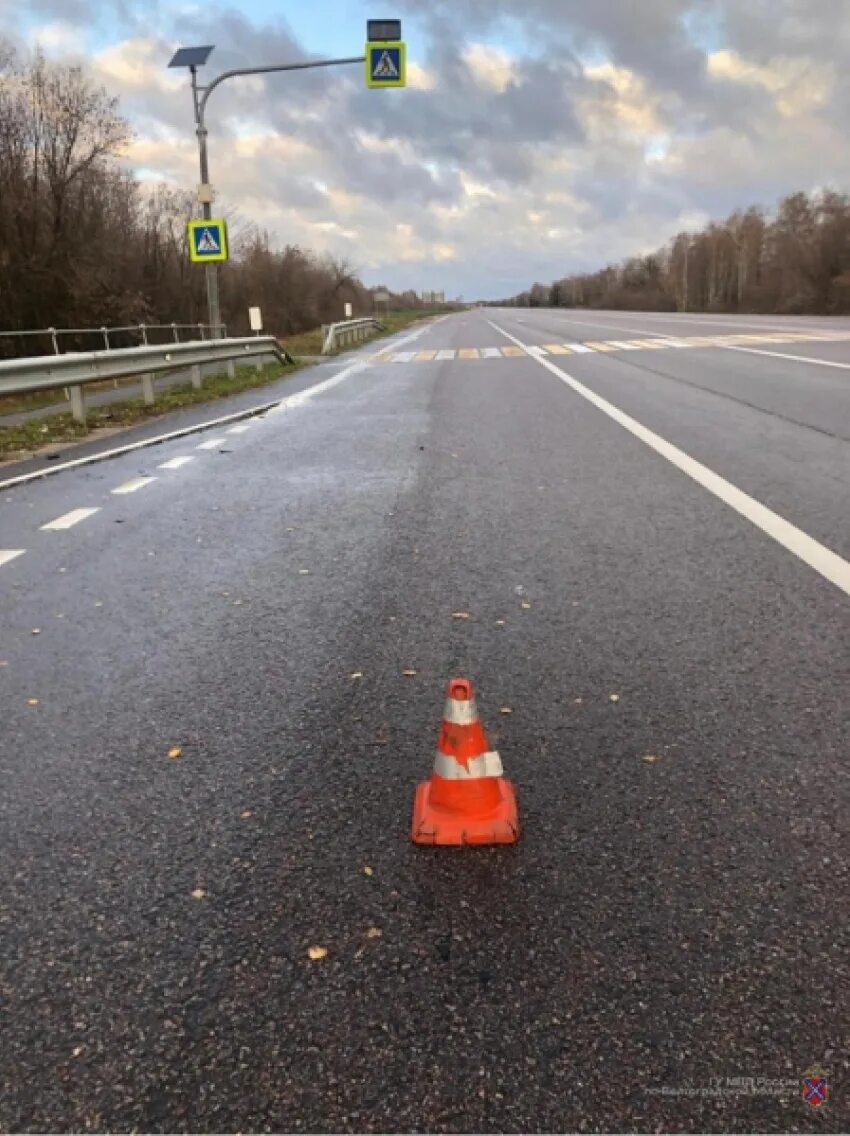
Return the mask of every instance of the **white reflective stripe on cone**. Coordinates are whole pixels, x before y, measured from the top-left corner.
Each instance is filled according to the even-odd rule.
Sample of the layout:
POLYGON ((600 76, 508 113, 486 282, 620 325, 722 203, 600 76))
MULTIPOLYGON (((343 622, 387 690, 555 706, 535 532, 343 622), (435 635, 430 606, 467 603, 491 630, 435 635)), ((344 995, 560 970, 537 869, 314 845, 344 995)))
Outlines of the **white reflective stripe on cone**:
POLYGON ((458 761, 438 750, 435 758, 434 773, 444 779, 457 780, 475 779, 489 777, 502 777, 504 772, 499 753, 495 751, 489 751, 469 759, 465 766, 458 761))
POLYGON ((460 725, 470 725, 478 722, 478 714, 475 699, 459 700, 449 697, 446 701, 443 720, 450 723, 460 725))

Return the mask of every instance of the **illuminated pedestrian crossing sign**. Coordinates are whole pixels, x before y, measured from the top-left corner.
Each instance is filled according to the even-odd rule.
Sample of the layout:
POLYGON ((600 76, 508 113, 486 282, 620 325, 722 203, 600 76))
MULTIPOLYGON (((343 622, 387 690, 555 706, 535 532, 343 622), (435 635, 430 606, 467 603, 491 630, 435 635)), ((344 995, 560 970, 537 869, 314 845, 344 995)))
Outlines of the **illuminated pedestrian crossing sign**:
POLYGON ((401 87, 406 86, 406 43, 402 41, 378 41, 366 43, 366 81, 368 86, 372 88, 401 87))
POLYGON ((190 257, 193 262, 216 262, 225 261, 229 258, 227 242, 226 222, 222 219, 202 219, 188 222, 189 247, 190 257))

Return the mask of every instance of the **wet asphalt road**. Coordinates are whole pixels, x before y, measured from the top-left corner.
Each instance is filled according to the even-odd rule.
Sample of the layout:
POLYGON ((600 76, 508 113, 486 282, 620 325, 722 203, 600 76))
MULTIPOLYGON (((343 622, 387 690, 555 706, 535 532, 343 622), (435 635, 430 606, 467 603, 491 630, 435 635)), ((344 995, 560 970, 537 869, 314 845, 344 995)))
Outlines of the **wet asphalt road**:
MULTIPOLYGON (((847 827, 849 596, 588 401, 531 356, 370 362, 365 348, 355 369, 323 366, 297 376, 299 390, 341 374, 340 382, 239 429, 195 434, 0 493, 0 550, 26 550, 0 566, 0 1129, 6 1131, 844 1131, 848 1128, 847 1007, 850 1002, 847 827), (407 840, 414 785, 430 771, 446 681, 455 672, 472 678, 489 738, 519 791, 521 843, 494 849, 421 849, 407 840), (815 1111, 800 1098, 800 1075, 817 1063, 829 1073, 831 1102, 815 1111), (99 510, 64 531, 39 528, 80 507, 99 510), (111 491, 141 476, 155 479, 124 495, 111 491)), ((843 559, 850 558, 850 341, 820 341, 545 355, 587 388, 720 475, 843 559), (843 363, 835 368, 778 354, 843 363)), ((685 336, 850 330, 850 322, 480 310, 429 324, 397 352, 685 336)))

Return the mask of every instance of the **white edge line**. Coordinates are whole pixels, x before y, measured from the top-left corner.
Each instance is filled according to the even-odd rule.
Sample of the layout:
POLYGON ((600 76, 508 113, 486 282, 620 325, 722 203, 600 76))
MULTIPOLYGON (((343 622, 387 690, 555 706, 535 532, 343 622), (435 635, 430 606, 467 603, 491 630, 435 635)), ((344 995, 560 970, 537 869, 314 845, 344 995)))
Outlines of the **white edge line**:
MULTIPOLYGON (((546 358, 534 356, 537 362, 554 374, 580 395, 750 522, 850 596, 850 563, 744 492, 725 479, 608 402, 546 358)), ((521 341, 491 322, 492 327, 521 347, 521 341)))
POLYGON ((123 446, 64 463, 60 465, 24 474, 0 482, 0 491, 56 474, 60 472, 105 460, 167 441, 204 431, 209 428, 282 409, 287 409, 291 399, 307 400, 302 397, 315 394, 368 365, 365 361, 358 361, 331 378, 283 400, 277 400, 194 425, 185 427, 123 446))
POLYGON ((726 350, 738 351, 800 362, 850 370, 850 364, 836 361, 819 359, 791 354, 729 345, 724 345, 726 350))

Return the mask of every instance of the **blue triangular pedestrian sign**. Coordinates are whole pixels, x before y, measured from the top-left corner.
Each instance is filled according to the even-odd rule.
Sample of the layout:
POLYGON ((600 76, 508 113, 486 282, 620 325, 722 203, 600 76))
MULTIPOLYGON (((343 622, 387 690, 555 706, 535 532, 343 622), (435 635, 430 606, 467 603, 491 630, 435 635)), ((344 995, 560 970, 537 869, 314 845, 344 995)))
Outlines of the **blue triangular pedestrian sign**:
POLYGON ((220 247, 211 229, 204 228, 198 240, 197 251, 200 253, 212 254, 220 252, 220 247))
POLYGON ((372 72, 373 79, 384 80, 391 80, 399 78, 399 70, 391 54, 388 50, 384 50, 372 72))

